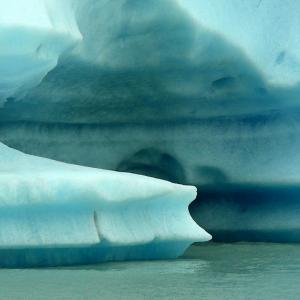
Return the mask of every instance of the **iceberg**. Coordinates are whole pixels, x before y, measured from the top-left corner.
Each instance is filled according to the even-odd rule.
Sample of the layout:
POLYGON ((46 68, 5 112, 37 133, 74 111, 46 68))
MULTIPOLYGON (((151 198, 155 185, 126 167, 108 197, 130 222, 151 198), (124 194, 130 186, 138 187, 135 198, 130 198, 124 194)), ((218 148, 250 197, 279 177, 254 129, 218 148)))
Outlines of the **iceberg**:
POLYGON ((196 187, 185 186, 139 175, 97 169, 72 165, 43 158, 28 155, 0 144, 0 266, 46 266, 82 263, 93 263, 110 260, 176 258, 194 241, 208 241, 212 237, 194 222, 188 211, 188 205, 196 196, 196 187))
MULTIPOLYGON (((274 233, 280 231, 285 238, 299 226, 292 223, 288 228, 286 220, 277 218, 278 201, 272 196, 276 185, 299 186, 300 143, 299 106, 300 84, 300 50, 299 27, 300 1, 262 0, 113 0, 13 0, 9 2, 0 0, 0 44, 0 93, 4 101, 0 108, 0 141, 11 147, 30 154, 77 165, 140 174, 182 184, 194 185, 201 189, 201 195, 191 211, 196 220, 218 239, 228 238, 228 232, 243 231, 236 240, 245 240, 245 231, 256 232, 254 240, 262 240, 257 236, 268 228, 266 235, 274 241, 280 240, 274 233), (257 199, 256 186, 263 186, 262 191, 269 195, 245 204, 244 195, 236 196, 235 191, 245 187, 253 199, 257 199), (216 191, 213 197, 203 190, 207 187, 216 191), (271 224, 268 220, 278 220, 271 224), (257 214, 256 210, 265 214, 257 214)), ((283 198, 295 204, 288 190, 283 198)), ((288 213, 298 211, 289 206, 288 213)))

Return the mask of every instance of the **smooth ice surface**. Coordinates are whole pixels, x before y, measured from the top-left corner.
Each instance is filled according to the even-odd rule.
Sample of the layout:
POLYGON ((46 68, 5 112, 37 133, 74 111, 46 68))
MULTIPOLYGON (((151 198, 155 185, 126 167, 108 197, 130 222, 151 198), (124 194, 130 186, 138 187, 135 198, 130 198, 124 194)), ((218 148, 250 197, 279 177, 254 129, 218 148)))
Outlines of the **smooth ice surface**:
MULTIPOLYGON (((137 75, 146 95, 139 97, 139 102, 149 99, 163 101, 172 97, 178 98, 217 99, 227 97, 229 102, 234 101, 235 96, 256 103, 255 97, 260 98, 271 86, 280 87, 293 87, 300 83, 300 60, 299 53, 300 41, 298 33, 300 4, 296 1, 263 0, 251 1, 242 0, 220 1, 170 0, 147 0, 143 1, 123 0, 108 1, 104 0, 68 0, 64 1, 52 0, 12 0, 8 3, 1 0, 0 28, 2 33, 0 39, 2 47, 0 53, 3 57, 2 70, 0 77, 3 82, 2 94, 8 96, 20 88, 28 91, 40 81, 50 70, 54 69, 56 79, 46 78, 44 84, 37 92, 29 96, 30 101, 40 100, 52 103, 73 101, 84 106, 91 101, 104 102, 118 101, 118 87, 112 100, 106 91, 114 84, 104 78, 114 76, 114 81, 125 81, 127 76, 137 75), (36 74, 24 74, 24 69, 31 70, 36 74), (24 76, 34 84, 23 83, 24 76), (75 48, 70 47, 75 41, 79 42, 75 48), (80 88, 76 79, 83 80, 80 88), (88 79, 85 73, 86 69, 90 69, 88 79), (92 84, 97 81, 99 90, 92 84), (62 58, 56 68, 58 58, 62 58), (72 83, 72 88, 65 83, 72 83), (63 81, 63 86, 58 85, 63 81)), ((130 90, 125 93, 123 87, 121 95, 123 101, 129 101, 128 96, 134 97, 139 91, 130 90)), ((80 117, 72 114, 65 121, 75 121, 80 117)), ((217 114, 222 113, 224 108, 212 107, 217 114)), ((60 117, 57 113, 47 117, 51 119, 60 117)), ((202 110, 206 114, 207 108, 205 103, 202 110)), ((42 116, 30 116, 35 119, 42 116)))
POLYGON ((177 0, 200 24, 222 35, 228 40, 232 42, 246 53, 250 60, 254 62, 257 67, 263 74, 266 80, 272 83, 291 86, 300 82, 300 38, 298 32, 300 25, 299 15, 300 13, 300 6, 298 1, 290 0, 285 1, 275 0, 213 0, 209 1, 205 0, 177 0))
POLYGON ((81 37, 72 12, 71 2, 68 0, 61 1, 53 0, 11 0, 13 1, 0 0, 0 42, 1 46, 0 51, 0 103, 5 101, 8 97, 20 97, 29 89, 39 84, 45 75, 56 66, 59 56, 67 49, 74 45, 81 37))
MULTIPOLYGON (((197 241, 205 241, 210 239, 210 235, 195 224, 188 212, 188 204, 197 196, 195 187, 177 185, 164 181, 136 175, 76 166, 27 155, 0 144, 0 249, 19 249, 31 247, 36 248, 64 248, 69 251, 68 258, 57 259, 57 256, 63 256, 64 250, 59 250, 62 254, 56 254, 55 261, 45 259, 44 264, 60 264, 73 262, 68 247, 93 247, 95 261, 132 258, 148 258, 175 257, 181 253, 188 244, 197 241), (151 251, 153 244, 158 246, 156 253, 151 251), (118 248, 118 254, 114 255, 114 247, 118 248), (133 250, 135 246, 139 249, 135 255, 133 250), (129 249, 122 252, 122 247, 128 247, 129 249), (106 252, 103 254, 102 245, 106 252), (98 255, 95 247, 99 248, 98 255), (169 246, 164 247, 164 243, 169 246)), ((77 248, 75 262, 91 262, 92 258, 78 258, 81 252, 77 248)), ((33 250, 31 256, 37 251, 40 258, 43 254, 41 250, 33 250)), ((31 263, 25 260, 20 264, 31 263)), ((36 260, 32 259, 33 265, 36 260)), ((44 250, 50 255, 48 250, 44 250)))

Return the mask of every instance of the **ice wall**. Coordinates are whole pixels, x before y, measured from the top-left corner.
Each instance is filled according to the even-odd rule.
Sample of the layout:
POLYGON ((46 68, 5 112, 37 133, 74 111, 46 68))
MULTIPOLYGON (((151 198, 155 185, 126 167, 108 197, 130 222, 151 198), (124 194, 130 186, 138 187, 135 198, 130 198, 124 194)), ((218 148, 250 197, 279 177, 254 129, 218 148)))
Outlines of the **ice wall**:
POLYGON ((39 265, 41 259, 41 264, 48 265, 93 262, 109 260, 127 259, 171 258, 180 255, 189 244, 195 241, 205 241, 210 239, 210 235, 196 225, 190 216, 188 210, 188 205, 196 196, 196 188, 188 186, 176 185, 168 182, 127 173, 122 173, 70 165, 24 154, 0 143, 0 252, 6 249, 16 249, 19 254, 12 255, 8 261, 0 260, 0 265, 39 265), (68 257, 69 248, 83 248, 81 257, 79 249, 72 250, 77 254, 73 257, 68 257), (45 250, 43 257, 43 248, 52 248, 53 252, 45 250), (85 253, 93 253, 85 257, 85 253), (28 255, 24 259, 24 252, 28 255))

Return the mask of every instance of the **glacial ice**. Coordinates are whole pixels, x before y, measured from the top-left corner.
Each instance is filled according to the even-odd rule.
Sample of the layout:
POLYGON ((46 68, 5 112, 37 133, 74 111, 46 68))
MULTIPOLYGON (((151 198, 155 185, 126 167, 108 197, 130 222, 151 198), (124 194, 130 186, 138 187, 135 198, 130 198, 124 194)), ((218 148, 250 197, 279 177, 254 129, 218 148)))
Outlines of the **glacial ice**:
POLYGON ((291 86, 300 82, 300 53, 299 55, 300 41, 299 36, 297 33, 300 23, 299 17, 300 11, 299 1, 289 0, 283 2, 279 0, 255 0, 251 1, 247 0, 177 0, 184 9, 196 19, 199 23, 213 31, 219 33, 244 51, 249 59, 253 62, 268 82, 274 84, 291 86))
MULTIPOLYGON (((300 148, 299 104, 300 86, 299 1, 263 0, 115 0, 25 1, 11 0, 7 7, 0 1, 4 9, 20 5, 21 10, 12 9, 0 18, 7 18, 7 26, 0 26, 1 32, 10 34, 9 29, 14 28, 12 20, 18 20, 18 28, 26 28, 28 35, 17 35, 32 39, 43 23, 47 23, 48 32, 58 38, 54 44, 63 47, 53 52, 53 63, 28 84, 15 79, 22 72, 16 56, 8 63, 14 62, 8 73, 0 73, 0 86, 9 80, 11 84, 3 94, 3 104, 0 108, 0 141, 12 147, 31 154, 78 165, 137 173, 174 182, 217 189, 211 200, 202 189, 199 205, 192 206, 192 215, 214 233, 219 230, 221 238, 229 236, 221 232, 223 227, 233 232, 243 229, 243 239, 247 230, 256 231, 255 239, 266 227, 274 241, 278 240, 274 232, 281 232, 286 240, 293 226, 297 229, 297 201, 289 200, 296 195, 287 191, 282 197, 294 205, 294 209, 272 196, 277 185, 298 186, 300 181, 300 148), (288 226, 284 218, 277 218, 277 212, 284 210, 288 216, 293 209, 295 216, 288 226), (244 203, 244 193, 235 195, 241 189, 261 200, 244 203), (14 15, 18 11, 25 11, 25 2, 31 8, 26 19, 26 14, 14 15), (59 30, 46 20, 54 20, 60 24, 59 30), (261 185, 265 198, 254 188, 261 185), (44 13, 42 8, 47 4, 53 8, 44 13), (216 211, 220 217, 213 217, 216 211), (62 31, 65 38, 60 39, 62 31), (41 16, 37 23, 36 16, 41 16), (273 201, 265 201, 271 197, 273 201)), ((1 45, 11 45, 10 53, 23 48, 16 43, 3 43, 0 37, 1 45)), ((38 70, 31 61, 27 61, 26 70, 38 70)), ((39 63, 38 55, 32 53, 33 61, 39 63)))
POLYGON ((300 188, 299 184, 287 184, 277 183, 275 184, 231 184, 223 186, 213 187, 202 187, 197 200, 192 203, 189 208, 191 214, 195 221, 199 222, 213 235, 214 241, 223 242, 249 241, 262 242, 300 243, 299 227, 300 205, 300 188))
MULTIPOLYGON (((102 170, 66 164, 25 154, 0 144, 0 253, 14 253, 18 250, 23 255, 17 254, 15 260, 11 258, 7 260, 22 265, 39 265, 39 258, 46 265, 92 262, 117 259, 171 258, 180 255, 189 244, 196 241, 205 241, 211 238, 203 229, 197 226, 190 216, 188 210, 188 204, 197 196, 195 187, 174 184, 161 180, 133 174, 102 170), (77 253, 73 259, 64 253, 63 249, 68 252, 73 251, 77 253), (29 253, 23 260, 25 250, 29 253), (15 249, 11 252, 4 252, 8 249, 15 249), (43 253, 42 248, 47 248, 43 253), (53 249, 52 253, 49 248, 53 249)), ((0 265, 6 265, 7 257, 4 261, 0 258, 0 265)))
POLYGON ((71 8, 71 2, 68 0, 61 1, 57 0, 22 0, 12 1, 0 0, 0 42, 1 46, 0 53, 0 103, 5 101, 6 98, 13 97, 21 97, 29 89, 39 84, 42 79, 50 70, 54 68, 63 52, 73 46, 81 39, 81 35, 77 27, 71 8))

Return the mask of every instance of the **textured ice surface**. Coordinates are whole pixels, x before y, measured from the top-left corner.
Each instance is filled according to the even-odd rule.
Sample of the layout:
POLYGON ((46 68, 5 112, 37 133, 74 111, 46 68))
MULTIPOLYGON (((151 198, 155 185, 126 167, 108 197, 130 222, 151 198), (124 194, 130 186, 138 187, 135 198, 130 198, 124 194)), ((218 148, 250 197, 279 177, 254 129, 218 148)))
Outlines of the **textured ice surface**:
MULTIPOLYGON (((71 247, 83 247, 85 252, 94 251, 92 257, 87 258, 83 256, 72 259, 72 255, 67 258, 62 254, 52 259, 44 257, 45 264, 61 264, 73 262, 88 262, 115 259, 137 259, 146 258, 177 257, 191 243, 195 241, 205 241, 210 239, 210 235, 195 224, 188 212, 188 204, 197 196, 195 187, 178 185, 160 180, 132 174, 101 170, 71 165, 33 156, 27 155, 0 144, 0 248, 9 249, 36 248, 65 248, 65 251, 77 251, 79 256, 80 250, 67 250, 71 247)), ((19 262, 22 264, 35 264, 35 258, 19 262)), ((52 251, 44 252, 51 256, 52 251)), ((32 250, 31 255, 37 251, 42 250, 32 250)))

